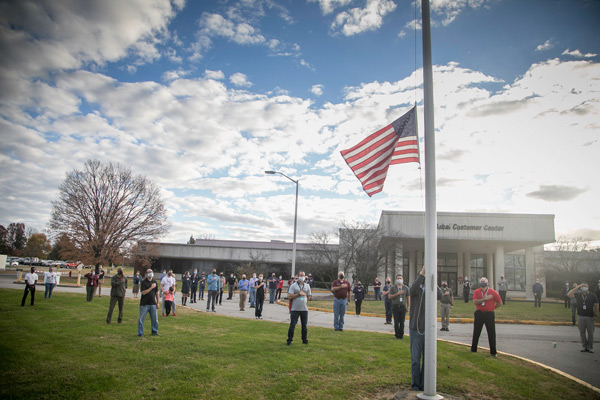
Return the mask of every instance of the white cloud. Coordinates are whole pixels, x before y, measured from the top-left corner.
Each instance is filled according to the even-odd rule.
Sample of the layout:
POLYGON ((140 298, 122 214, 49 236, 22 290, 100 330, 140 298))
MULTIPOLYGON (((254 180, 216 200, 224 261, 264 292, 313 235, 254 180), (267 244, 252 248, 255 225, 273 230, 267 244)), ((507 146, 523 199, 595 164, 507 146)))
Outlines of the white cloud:
POLYGON ((563 55, 567 55, 578 58, 592 58, 597 56, 597 54, 591 53, 583 53, 579 50, 578 49, 571 51, 569 50, 571 49, 567 49, 561 54, 563 55))
POLYGON ((552 49, 555 46, 551 38, 550 40, 546 40, 543 44, 541 44, 536 47, 535 51, 544 51, 552 49))
POLYGON ((225 78, 225 76, 223 72, 219 70, 218 71, 206 70, 205 69, 204 77, 208 79, 221 80, 225 78))
POLYGON ((325 87, 321 84, 316 84, 311 87, 310 92, 317 96, 321 96, 323 93, 323 87, 325 87))
POLYGON ((367 0, 366 8, 355 8, 339 13, 331 25, 331 29, 335 31, 339 28, 345 36, 350 36, 361 33, 366 31, 375 30, 381 27, 384 17, 396 8, 396 4, 390 0, 367 0))
POLYGON ((352 2, 352 0, 309 0, 309 2, 318 2, 320 7, 323 14, 323 15, 327 15, 333 12, 333 10, 337 8, 346 6, 352 2))
POLYGON ((252 83, 247 80, 247 76, 245 74, 241 73, 238 72, 231 75, 229 79, 231 83, 238 87, 248 87, 252 86, 252 83))

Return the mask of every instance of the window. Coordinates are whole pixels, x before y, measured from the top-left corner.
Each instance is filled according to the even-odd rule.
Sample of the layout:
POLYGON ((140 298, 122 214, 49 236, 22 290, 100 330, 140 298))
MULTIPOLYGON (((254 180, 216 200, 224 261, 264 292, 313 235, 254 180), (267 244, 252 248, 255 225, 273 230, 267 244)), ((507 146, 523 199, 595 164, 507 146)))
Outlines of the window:
POLYGON ((505 278, 508 283, 508 289, 511 290, 521 291, 525 291, 526 283, 526 276, 525 255, 518 255, 508 254, 504 256, 505 264, 505 278))
POLYGON ((470 269, 470 280, 473 284, 472 288, 474 289, 479 287, 479 282, 482 277, 486 277, 487 265, 487 256, 484 254, 471 254, 470 269))

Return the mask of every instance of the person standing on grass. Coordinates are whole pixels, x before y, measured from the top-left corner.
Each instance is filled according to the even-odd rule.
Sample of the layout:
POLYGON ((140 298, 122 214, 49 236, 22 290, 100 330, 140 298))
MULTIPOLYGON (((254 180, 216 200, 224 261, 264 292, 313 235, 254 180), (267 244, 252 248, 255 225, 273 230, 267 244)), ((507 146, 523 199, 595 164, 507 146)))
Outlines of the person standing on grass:
POLYGON ((256 273, 253 273, 253 274, 249 281, 249 288, 250 286, 249 296, 250 308, 255 308, 256 298, 256 292, 255 283, 257 279, 256 273))
POLYGON ((206 312, 210 311, 212 305, 212 312, 216 312, 216 308, 217 298, 219 287, 219 277, 216 273, 216 269, 213 269, 211 274, 206 278, 207 290, 208 290, 207 303, 206 312))
POLYGON ((504 277, 503 275, 502 275, 497 283, 497 288, 500 296, 502 300, 502 304, 505 305, 506 303, 506 296, 508 288, 508 283, 504 277))
MULTIPOLYGON (((577 315, 577 300, 575 296, 573 298, 569 298, 572 317, 572 325, 575 326, 577 321, 576 317, 577 315)), ((581 293, 581 290, 576 288, 578 287, 577 283, 573 283, 572 287, 573 289, 577 289, 576 292, 574 293, 581 293)), ((569 297, 568 292, 567 293, 567 297, 569 297)))
POLYGON ((378 277, 376 277, 373 286, 375 298, 375 300, 382 300, 381 291, 382 284, 381 283, 378 277))
POLYGON ((200 279, 196 269, 194 269, 193 273, 190 279, 190 294, 191 300, 190 298, 190 303, 196 303, 197 289, 198 289, 199 279, 200 279))
POLYGON ((132 291, 134 298, 138 298, 139 289, 141 282, 141 278, 139 270, 138 272, 137 270, 135 274, 133 277, 133 289, 132 291))
POLYGON ((167 291, 163 294, 165 307, 165 314, 167 318, 169 316, 174 303, 174 288, 170 287, 168 291, 167 291))
POLYGON ((158 328, 157 307, 159 307, 159 303, 158 286, 156 282, 153 278, 153 271, 149 268, 146 272, 146 277, 141 284, 141 293, 138 326, 138 336, 143 337, 144 333, 144 322, 147 314, 150 313, 151 323, 151 331, 153 336, 160 336, 158 332, 158 328))
POLYGON ((536 279, 535 283, 533 284, 532 289, 534 296, 534 307, 540 307, 541 309, 541 298, 544 290, 542 285, 539 281, 539 279, 536 279))
POLYGON ((362 285, 360 279, 356 284, 353 290, 354 296, 355 308, 355 312, 358 318, 359 316, 360 318, 362 302, 364 299, 365 294, 364 292, 364 288, 362 285))
POLYGON ((35 271, 35 267, 31 267, 30 272, 25 275, 25 285, 24 294, 22 298, 21 306, 24 306, 28 294, 31 292, 31 298, 30 305, 33 306, 34 304, 35 290, 35 286, 39 277, 35 271))
POLYGON ((110 324, 114 308, 117 302, 119 307, 118 323, 122 323, 123 317, 124 300, 126 292, 127 286, 127 279, 124 275, 122 267, 118 267, 117 272, 118 273, 111 278, 111 284, 110 303, 106 321, 107 324, 110 324))
POLYGON ((449 288, 446 281, 442 281, 442 296, 440 302, 441 325, 442 325, 441 331, 449 331, 449 320, 451 308, 453 307, 454 303, 453 293, 451 288, 449 288))
POLYGON ((191 277, 189 271, 186 271, 182 277, 182 287, 181 291, 182 297, 182 304, 183 306, 187 305, 187 298, 188 300, 191 284, 191 277))
POLYGON ((340 272, 338 275, 338 279, 333 281, 331 290, 334 295, 333 312, 334 310, 334 331, 343 331, 344 322, 344 318, 347 306, 351 298, 351 285, 348 281, 344 280, 344 273, 340 272))
MULTIPOLYGON (((409 292, 411 301, 410 304, 410 314, 409 327, 411 358, 411 390, 416 391, 423 391, 424 387, 425 340, 425 279, 425 267, 424 265, 416 279, 410 287, 409 292)), ((441 291, 438 287, 437 292, 437 299, 441 299, 441 291)))
POLYGON ((255 283, 256 294, 255 313, 255 319, 263 319, 262 314, 265 296, 266 295, 265 290, 265 283, 263 280, 263 276, 264 275, 260 274, 257 281, 255 283))
POLYGON ((95 290, 98 284, 98 276, 93 269, 90 272, 84 275, 88 280, 86 284, 87 301, 90 302, 93 300, 95 290))
POLYGON ((564 308, 570 308, 571 306, 571 300, 568 296, 568 293, 570 290, 571 289, 568 282, 565 282, 564 295, 564 308))
POLYGON ((103 270, 102 265, 99 265, 98 267, 99 269, 97 273, 98 278, 97 281, 97 286, 98 297, 101 297, 101 291, 102 285, 104 282, 105 271, 103 270))
POLYGON ((52 293, 54 288, 55 288, 57 280, 56 274, 57 273, 53 272, 53 267, 50 267, 48 272, 44 272, 44 277, 45 291, 44 298, 51 298, 52 293))
POLYGON ((396 277, 396 284, 391 287, 388 295, 392 302, 392 311, 394 322, 394 330, 396 339, 402 340, 404 335, 405 325, 405 318, 407 309, 410 309, 410 292, 408 287, 403 284, 403 276, 399 273, 396 277))
POLYGON ((472 284, 469 280, 468 277, 465 276, 462 284, 463 288, 463 294, 464 302, 467 303, 469 302, 471 288, 472 284))
POLYGON ((392 301, 389 297, 389 291, 392 287, 390 278, 386 278, 385 287, 384 285, 382 293, 383 295, 383 301, 384 301, 386 321, 385 324, 388 325, 392 324, 392 301))
MULTIPOLYGON (((173 271, 169 270, 167 274, 161 281, 160 285, 161 293, 163 294, 162 303, 162 316, 164 317, 165 315, 164 294, 169 291, 169 287, 174 287, 174 291, 175 291, 176 281, 173 275, 173 271)), ((176 312, 175 303, 173 303, 172 312, 173 310, 173 316, 177 316, 176 312)))
POLYGON ((298 280, 291 285, 288 290, 288 298, 291 303, 290 310, 290 323, 288 331, 287 346, 291 345, 294 335, 295 328, 299 318, 301 322, 301 335, 303 344, 308 344, 307 335, 308 308, 307 303, 311 298, 312 292, 309 284, 305 280, 305 271, 300 271, 298 275, 298 280))
POLYGON ((477 352, 479 338, 483 327, 485 324, 490 350, 490 354, 495 357, 497 353, 496 346, 495 317, 495 310, 502 305, 502 301, 498 293, 493 289, 489 288, 487 278, 483 277, 480 280, 480 287, 474 291, 473 298, 473 302, 476 306, 476 310, 474 314, 474 322, 472 343, 471 348, 471 352, 477 352))
POLYGON ((239 303, 240 311, 245 311, 245 307, 250 287, 249 281, 246 279, 246 275, 244 274, 243 273, 242 278, 238 283, 239 297, 239 303))
POLYGON ((586 352, 593 353, 595 321, 597 319, 599 311, 599 301, 596 295, 590 292, 588 282, 583 282, 583 283, 570 290, 568 296, 577 300, 578 325, 582 347, 581 352, 586 352), (580 291, 578 294, 578 288, 580 291))

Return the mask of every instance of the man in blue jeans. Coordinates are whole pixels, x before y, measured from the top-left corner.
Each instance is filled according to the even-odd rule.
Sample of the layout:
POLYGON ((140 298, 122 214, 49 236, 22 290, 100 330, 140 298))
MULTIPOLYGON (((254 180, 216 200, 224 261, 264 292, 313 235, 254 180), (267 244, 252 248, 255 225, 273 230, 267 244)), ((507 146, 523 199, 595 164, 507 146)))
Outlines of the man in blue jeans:
MULTIPOLYGON (((425 293, 424 289, 425 285, 425 267, 424 265, 417 278, 411 286, 409 291, 411 300, 410 305, 410 316, 409 325, 411 356, 411 390, 420 391, 424 391, 424 364, 425 360, 424 356, 425 348, 425 293)), ((442 295, 441 291, 438 286, 437 293, 437 299, 440 300, 442 295)))
POLYGON ((351 285, 348 281, 344 280, 344 273, 340 272, 337 280, 333 281, 331 289, 334 295, 334 302, 333 306, 334 314, 334 331, 343 331, 344 319, 347 305, 351 298, 351 285))
POLYGON ((149 268, 146 272, 146 279, 143 280, 140 286, 141 294, 138 325, 138 336, 142 337, 144 334, 144 323, 147 313, 150 313, 152 334, 154 336, 159 336, 158 329, 157 306, 159 303, 158 286, 156 282, 153 278, 153 271, 149 268))

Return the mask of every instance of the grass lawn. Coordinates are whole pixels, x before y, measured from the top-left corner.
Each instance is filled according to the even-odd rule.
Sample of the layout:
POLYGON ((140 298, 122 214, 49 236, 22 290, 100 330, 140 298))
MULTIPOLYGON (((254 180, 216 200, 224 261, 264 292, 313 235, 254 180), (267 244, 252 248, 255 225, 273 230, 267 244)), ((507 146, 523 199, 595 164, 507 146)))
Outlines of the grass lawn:
MULTIPOLYGON (((500 307, 496 312, 496 320, 521 320, 546 321, 571 323, 571 309, 565 309, 563 304, 553 303, 542 303, 542 308, 535 308, 532 302, 527 302, 507 301, 506 305, 500 307)), ((451 318, 472 318, 475 310, 475 306, 472 302, 466 303, 462 300, 455 299, 454 307, 451 312, 451 318)), ((369 300, 362 303, 362 313, 371 313, 385 315, 385 309, 383 301, 375 301, 369 300)), ((333 310, 333 301, 329 300, 323 301, 310 301, 309 306, 333 310)), ((354 304, 350 304, 348 308, 348 312, 354 312, 355 308, 354 304)), ((439 316, 439 305, 438 307, 438 318, 439 316)))
MULTIPOLYGON (((305 346, 298 339, 289 347, 285 345, 287 325, 201 313, 178 307, 178 317, 159 318, 160 337, 137 338, 138 301, 126 300, 124 323, 116 324, 116 313, 110 326, 105 321, 109 298, 104 296, 87 303, 83 294, 55 293, 51 300, 44 300, 39 290, 35 307, 20 307, 21 290, 0 289, 0 320, 2 368, 1 373, 0 398, 47 399, 176 399, 389 399, 396 392, 410 387, 410 353, 408 340, 398 341, 389 335, 348 331, 341 333, 323 328, 309 327, 309 345, 305 346)), ((493 358, 483 353, 472 354, 467 347, 438 342, 438 391, 471 399, 531 399, 543 394, 544 399, 594 398, 595 392, 547 370, 509 357, 493 358)), ((147 317, 145 329, 148 335, 151 323, 147 317)))

